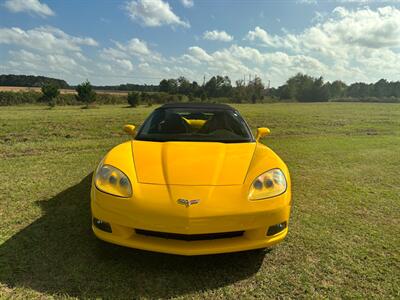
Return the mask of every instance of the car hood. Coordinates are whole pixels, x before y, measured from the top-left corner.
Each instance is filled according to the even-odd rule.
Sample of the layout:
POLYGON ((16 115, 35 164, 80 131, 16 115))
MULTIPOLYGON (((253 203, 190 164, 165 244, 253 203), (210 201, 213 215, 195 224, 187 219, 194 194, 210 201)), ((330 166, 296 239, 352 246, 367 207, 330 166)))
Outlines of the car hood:
POLYGON ((159 142, 143 141, 133 140, 132 145, 133 157, 138 183, 178 185, 236 185, 243 184, 257 143, 229 143, 207 142, 159 142))

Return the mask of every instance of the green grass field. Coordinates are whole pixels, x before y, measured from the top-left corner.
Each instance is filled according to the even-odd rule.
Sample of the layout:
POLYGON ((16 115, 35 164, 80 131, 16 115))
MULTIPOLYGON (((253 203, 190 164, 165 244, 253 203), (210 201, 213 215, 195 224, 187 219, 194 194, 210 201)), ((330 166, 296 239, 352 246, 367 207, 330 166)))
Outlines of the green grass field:
POLYGON ((62 297, 122 299, 131 298, 256 298, 400 298, 400 104, 352 104, 348 103, 304 104, 286 104, 236 105, 252 127, 267 126, 273 133, 263 141, 280 155, 288 165, 292 175, 294 204, 289 233, 286 240, 269 251, 258 251, 199 257, 181 257, 147 252, 115 246, 98 241, 90 231, 89 193, 91 173, 104 154, 115 145, 128 139, 121 129, 125 123, 140 124, 153 108, 127 108, 120 106, 102 106, 97 109, 81 109, 77 107, 57 107, 52 110, 39 106, 0 107, 0 298, 42 298, 62 297))

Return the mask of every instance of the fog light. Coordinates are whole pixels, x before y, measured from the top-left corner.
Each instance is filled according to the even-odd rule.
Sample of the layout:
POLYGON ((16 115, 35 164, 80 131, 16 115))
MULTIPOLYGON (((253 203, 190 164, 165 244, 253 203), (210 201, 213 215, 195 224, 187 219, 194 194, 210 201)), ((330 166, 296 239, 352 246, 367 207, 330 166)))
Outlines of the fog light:
POLYGON ((275 235, 283 230, 287 227, 287 221, 280 223, 269 227, 267 232, 267 236, 275 235))
POLYGON ((112 231, 111 227, 109 223, 103 221, 96 218, 93 218, 93 223, 95 227, 103 231, 107 232, 112 233, 112 231))

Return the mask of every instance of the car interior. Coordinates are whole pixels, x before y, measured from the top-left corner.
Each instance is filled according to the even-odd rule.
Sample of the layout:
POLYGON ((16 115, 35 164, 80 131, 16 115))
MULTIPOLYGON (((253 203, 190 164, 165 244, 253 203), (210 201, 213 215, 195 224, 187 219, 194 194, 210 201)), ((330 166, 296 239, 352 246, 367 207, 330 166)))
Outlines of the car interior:
POLYGON ((246 135, 240 123, 228 113, 221 111, 223 112, 207 113, 209 114, 201 113, 182 114, 175 112, 166 112, 165 117, 158 122, 157 126, 153 126, 151 133, 166 134, 188 134, 193 133, 205 135, 221 132, 229 132, 241 136, 246 135))

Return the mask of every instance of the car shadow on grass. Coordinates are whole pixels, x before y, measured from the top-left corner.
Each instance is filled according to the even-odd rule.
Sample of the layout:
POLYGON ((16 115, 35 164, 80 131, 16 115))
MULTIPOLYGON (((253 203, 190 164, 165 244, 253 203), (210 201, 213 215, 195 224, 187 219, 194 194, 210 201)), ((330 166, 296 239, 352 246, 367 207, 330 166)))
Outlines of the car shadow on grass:
POLYGON ((186 257, 141 251, 105 243, 96 239, 91 232, 90 205, 89 201, 91 173, 79 183, 67 189, 48 201, 39 201, 38 205, 44 210, 42 217, 0 245, 0 282, 12 288, 17 287, 29 288, 47 294, 94 298, 98 297, 115 299, 143 297, 156 298, 172 297, 195 292, 200 292, 225 286, 250 277, 258 271, 263 262, 266 252, 261 250, 219 255, 186 257))

